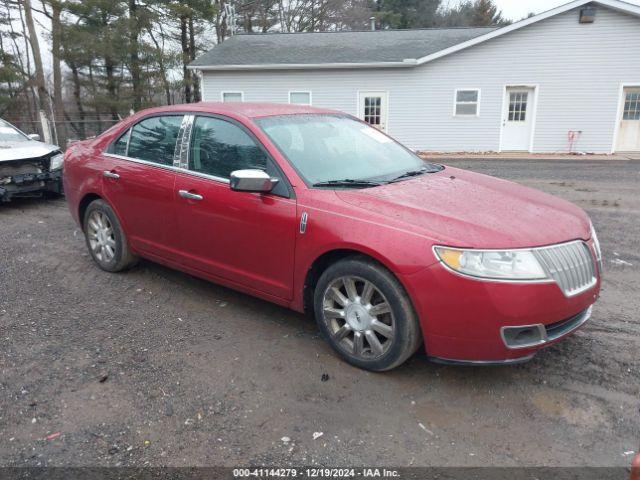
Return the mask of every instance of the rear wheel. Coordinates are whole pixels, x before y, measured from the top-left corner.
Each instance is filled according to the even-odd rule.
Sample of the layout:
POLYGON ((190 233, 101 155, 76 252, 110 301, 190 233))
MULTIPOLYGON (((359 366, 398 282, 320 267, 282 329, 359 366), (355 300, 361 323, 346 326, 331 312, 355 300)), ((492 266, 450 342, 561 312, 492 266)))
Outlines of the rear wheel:
POLYGON ((104 200, 94 200, 87 208, 84 218, 84 229, 87 246, 93 259, 101 269, 111 272, 118 272, 129 268, 137 262, 137 257, 130 252, 126 237, 118 220, 111 207, 104 200))
POLYGON ((316 287, 314 299, 315 314, 320 329, 336 352, 348 362, 361 368, 376 371, 383 371, 397 367, 405 361, 417 350, 421 343, 421 335, 418 320, 405 290, 391 272, 375 262, 363 257, 352 257, 340 261, 329 267, 321 276, 316 287))

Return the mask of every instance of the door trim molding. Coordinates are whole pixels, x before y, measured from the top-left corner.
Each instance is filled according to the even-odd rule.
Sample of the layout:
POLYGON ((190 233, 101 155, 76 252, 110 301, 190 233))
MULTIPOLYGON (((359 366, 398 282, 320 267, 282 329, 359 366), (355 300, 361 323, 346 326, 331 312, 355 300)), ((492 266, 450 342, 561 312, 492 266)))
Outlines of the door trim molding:
POLYGON ((390 98, 390 94, 388 90, 380 89, 379 90, 373 89, 369 89, 365 90, 357 90, 357 116, 360 120, 364 121, 364 107, 362 104, 363 94, 381 94, 383 97, 383 101, 387 102, 383 110, 384 114, 385 129, 382 131, 388 135, 389 129, 389 116, 390 98))
POLYGON ((507 89, 510 88, 529 88, 533 89, 533 93, 534 99, 531 114, 532 124, 528 148, 526 151, 532 154, 536 129, 539 92, 539 84, 530 84, 524 83, 522 84, 504 84, 502 90, 502 103, 499 118, 499 137, 498 152, 502 152, 503 138, 503 133, 504 127, 503 123, 505 120, 505 105, 507 89))
POLYGON ((640 81, 636 82, 620 82, 618 90, 618 105, 616 110, 616 114, 614 127, 613 140, 610 154, 615 154, 619 135, 620 125, 624 104, 625 103, 623 97, 625 88, 634 88, 640 87, 640 81))

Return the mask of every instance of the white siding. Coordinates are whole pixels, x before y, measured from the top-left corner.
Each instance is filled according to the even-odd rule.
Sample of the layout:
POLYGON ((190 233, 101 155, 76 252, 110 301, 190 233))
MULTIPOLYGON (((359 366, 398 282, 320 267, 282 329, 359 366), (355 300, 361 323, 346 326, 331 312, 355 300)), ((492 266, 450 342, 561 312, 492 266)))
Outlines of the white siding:
POLYGON ((640 83, 640 19, 599 7, 594 24, 578 24, 578 10, 567 12, 416 68, 364 70, 340 70, 248 72, 203 72, 203 99, 218 101, 223 90, 244 91, 246 101, 288 103, 288 91, 312 90, 314 106, 333 108, 357 115, 358 90, 385 90, 389 92, 389 133, 411 148, 442 151, 497 151, 499 147, 504 85, 537 85, 539 94, 533 150, 537 152, 567 152, 569 130, 583 131, 573 149, 590 152, 610 152, 612 148, 621 83, 640 83), (480 117, 453 117, 453 106, 455 89, 481 88, 480 117))

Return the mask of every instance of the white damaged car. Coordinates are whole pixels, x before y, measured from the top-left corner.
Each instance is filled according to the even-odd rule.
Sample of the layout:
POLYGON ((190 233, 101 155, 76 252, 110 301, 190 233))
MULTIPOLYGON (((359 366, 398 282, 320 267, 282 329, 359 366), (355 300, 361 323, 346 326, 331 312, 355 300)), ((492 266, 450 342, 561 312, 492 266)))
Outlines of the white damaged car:
POLYGON ((27 135, 6 121, 0 119, 0 202, 10 200, 14 197, 29 197, 42 196, 48 192, 58 194, 62 194, 63 153, 59 147, 41 142, 38 135, 27 135))

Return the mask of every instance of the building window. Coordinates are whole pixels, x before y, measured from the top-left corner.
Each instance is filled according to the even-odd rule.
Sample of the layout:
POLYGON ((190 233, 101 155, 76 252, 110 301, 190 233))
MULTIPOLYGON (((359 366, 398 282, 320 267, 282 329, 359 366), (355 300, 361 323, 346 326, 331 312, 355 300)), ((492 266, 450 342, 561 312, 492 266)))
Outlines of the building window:
POLYGON ((526 115, 528 96, 528 92, 511 92, 509 96, 509 107, 508 120, 514 122, 522 122, 526 121, 526 115))
POLYGON ((226 103, 233 102, 243 102, 243 93, 241 92, 222 92, 222 101, 226 103))
POLYGON ((368 97, 368 96, 364 98, 364 121, 375 127, 379 127, 382 122, 382 98, 378 96, 376 97, 368 97))
POLYGON ((630 92, 626 93, 624 108, 623 116, 623 120, 640 120, 640 91, 636 92, 630 92))
POLYGON ((455 97, 455 107, 454 114, 457 116, 479 116, 480 89, 469 89, 467 90, 456 90, 455 97))
POLYGON ((294 91, 289 93, 289 103, 292 104, 307 105, 311 105, 312 101, 311 100, 311 92, 307 91, 294 91))

